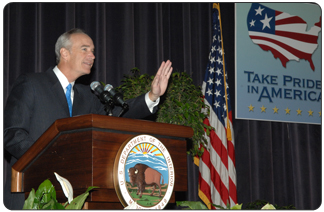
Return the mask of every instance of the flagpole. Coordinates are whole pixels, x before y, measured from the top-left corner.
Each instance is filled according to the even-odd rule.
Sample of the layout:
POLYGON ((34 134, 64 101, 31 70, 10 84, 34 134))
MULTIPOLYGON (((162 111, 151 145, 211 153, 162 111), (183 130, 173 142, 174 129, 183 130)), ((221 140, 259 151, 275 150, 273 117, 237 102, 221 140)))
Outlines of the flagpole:
POLYGON ((223 68, 224 82, 225 98, 226 104, 227 122, 227 139, 231 141, 232 139, 230 125, 229 121, 228 108, 227 93, 227 89, 225 67, 225 62, 223 42, 222 29, 221 18, 220 7, 219 3, 213 3, 213 8, 218 10, 219 14, 219 19, 221 35, 222 52, 223 68))

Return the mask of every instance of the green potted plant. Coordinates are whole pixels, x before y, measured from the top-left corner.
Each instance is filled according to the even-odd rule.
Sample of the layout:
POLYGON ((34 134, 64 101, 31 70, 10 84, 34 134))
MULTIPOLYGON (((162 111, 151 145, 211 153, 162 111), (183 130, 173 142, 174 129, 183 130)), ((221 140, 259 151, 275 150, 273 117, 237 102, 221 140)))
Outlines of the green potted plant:
MULTIPOLYGON (((173 72, 170 77, 168 87, 166 93, 161 98, 158 111, 153 118, 156 122, 168 123, 192 127, 194 134, 192 138, 191 137, 192 144, 189 152, 193 157, 196 156, 200 157, 202 154, 207 142, 204 136, 205 129, 208 135, 212 128, 204 124, 203 121, 208 115, 209 111, 203 100, 200 86, 195 86, 191 77, 186 72, 173 72), (202 112, 202 108, 207 108, 207 113, 202 112)), ((154 77, 146 74, 140 74, 140 70, 136 68, 131 69, 132 75, 125 75, 121 85, 115 89, 123 93, 125 100, 133 98, 150 90, 152 81, 154 77)))
POLYGON ((61 176, 56 173, 54 173, 62 188, 64 194, 68 199, 67 203, 59 203, 56 198, 56 191, 51 181, 47 179, 41 183, 35 192, 34 187, 30 192, 27 198, 24 203, 23 209, 27 209, 42 210, 52 209, 56 210, 61 209, 82 209, 85 201, 89 194, 90 190, 95 188, 99 188, 93 186, 88 188, 85 193, 73 198, 73 189, 71 184, 68 180, 61 176))

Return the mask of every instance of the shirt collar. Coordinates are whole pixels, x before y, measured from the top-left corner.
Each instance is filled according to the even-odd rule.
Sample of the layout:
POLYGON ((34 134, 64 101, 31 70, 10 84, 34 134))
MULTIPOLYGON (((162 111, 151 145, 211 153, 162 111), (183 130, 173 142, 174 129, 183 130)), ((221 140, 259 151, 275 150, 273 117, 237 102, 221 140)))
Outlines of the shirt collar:
POLYGON ((69 82, 65 75, 61 72, 57 66, 55 66, 53 70, 58 79, 61 84, 62 88, 63 86, 64 91, 68 85, 71 84, 72 86, 73 87, 75 83, 75 81, 74 81, 70 83, 69 82))

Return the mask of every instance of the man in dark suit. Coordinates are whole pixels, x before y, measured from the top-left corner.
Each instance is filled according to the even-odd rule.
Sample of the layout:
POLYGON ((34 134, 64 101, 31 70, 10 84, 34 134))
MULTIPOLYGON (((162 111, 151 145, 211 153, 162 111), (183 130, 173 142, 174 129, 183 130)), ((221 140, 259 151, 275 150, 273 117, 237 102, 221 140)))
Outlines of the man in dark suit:
MULTIPOLYGON (((54 122, 58 119, 65 118, 71 116, 86 114, 105 114, 104 106, 97 97, 92 92, 89 86, 75 84, 76 79, 84 75, 89 74, 93 65, 95 57, 94 52, 94 45, 92 39, 80 29, 73 29, 61 35, 58 40, 55 46, 55 50, 57 59, 57 66, 42 73, 25 74, 19 77, 15 82, 8 98, 4 113, 4 141, 5 153, 10 155, 10 168, 32 145, 47 129, 54 122), (70 100, 72 104, 72 111, 69 111, 68 102, 70 100), (69 84, 73 87, 70 92, 66 90, 69 84), (67 92, 71 95, 66 97, 67 92)), ((171 61, 162 62, 162 63, 151 85, 151 90, 147 93, 128 101, 129 106, 129 110, 124 113, 122 117, 135 118, 143 118, 155 112, 159 101, 159 97, 165 93, 172 70, 171 61)), ((10 194, 11 169, 7 169, 7 173, 6 182, 4 190, 4 200, 5 206, 9 209, 22 209, 24 201, 24 195, 10 194)), ((121 107, 115 107, 113 111, 113 115, 117 115, 121 112, 121 107)))

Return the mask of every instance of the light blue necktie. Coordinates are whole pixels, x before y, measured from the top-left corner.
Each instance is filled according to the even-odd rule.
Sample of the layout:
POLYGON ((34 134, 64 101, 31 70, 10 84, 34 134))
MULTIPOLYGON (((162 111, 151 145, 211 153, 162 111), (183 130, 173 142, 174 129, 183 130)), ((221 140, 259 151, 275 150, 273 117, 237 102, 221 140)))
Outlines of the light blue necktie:
POLYGON ((66 97, 68 105, 70 116, 71 118, 72 116, 72 107, 71 94, 71 90, 72 86, 70 83, 66 88, 66 97))

